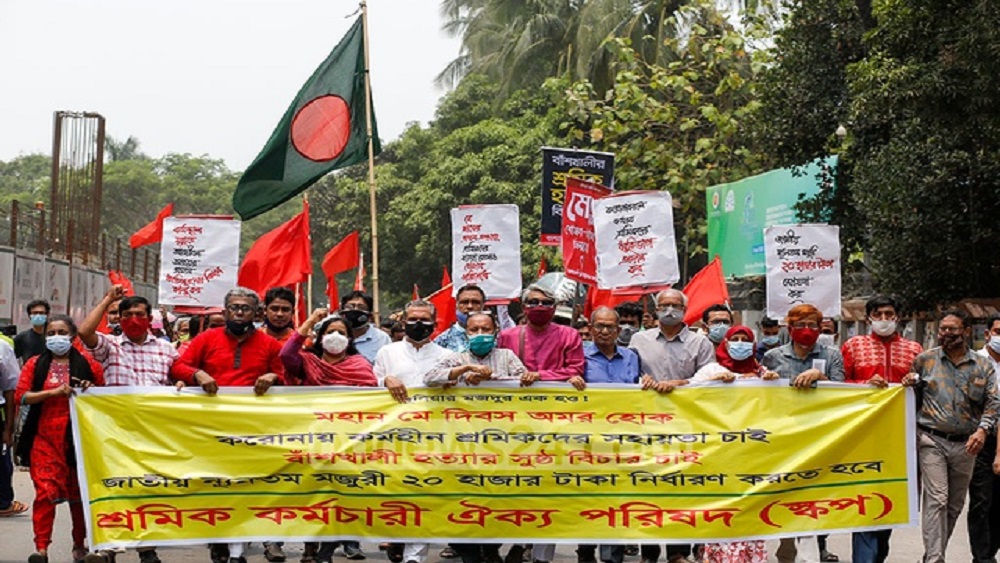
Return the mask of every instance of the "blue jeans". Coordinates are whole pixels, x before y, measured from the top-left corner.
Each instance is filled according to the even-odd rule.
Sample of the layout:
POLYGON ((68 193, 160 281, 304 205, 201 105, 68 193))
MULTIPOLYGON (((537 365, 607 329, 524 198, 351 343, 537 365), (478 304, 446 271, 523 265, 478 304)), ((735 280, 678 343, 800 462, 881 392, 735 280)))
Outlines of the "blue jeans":
POLYGON ((851 559, 852 563, 883 563, 887 558, 889 551, 889 542, 892 530, 882 530, 862 532, 856 532, 852 534, 852 554, 851 559))

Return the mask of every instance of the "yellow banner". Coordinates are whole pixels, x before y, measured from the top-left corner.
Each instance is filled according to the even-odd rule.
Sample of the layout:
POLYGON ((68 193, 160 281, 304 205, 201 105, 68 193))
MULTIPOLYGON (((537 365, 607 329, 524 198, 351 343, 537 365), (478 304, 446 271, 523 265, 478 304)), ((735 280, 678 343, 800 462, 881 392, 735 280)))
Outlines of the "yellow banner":
POLYGON ((276 389, 259 398, 246 389, 222 389, 217 396, 163 389, 94 389, 75 397, 73 413, 82 487, 93 546, 202 543, 223 538, 309 540, 319 538, 467 541, 476 537, 513 541, 635 543, 668 539, 675 541, 774 537, 819 532, 877 529, 916 524, 913 393, 897 386, 886 390, 835 384, 804 392, 779 382, 741 382, 678 389, 669 396, 609 385, 578 392, 566 387, 412 389, 409 404, 394 403, 386 391, 336 388, 276 389))

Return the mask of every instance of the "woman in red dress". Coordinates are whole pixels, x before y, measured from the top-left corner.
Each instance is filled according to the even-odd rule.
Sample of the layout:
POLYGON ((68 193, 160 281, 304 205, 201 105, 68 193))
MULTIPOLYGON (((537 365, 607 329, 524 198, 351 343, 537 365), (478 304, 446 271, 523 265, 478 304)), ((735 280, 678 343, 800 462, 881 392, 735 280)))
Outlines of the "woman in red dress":
POLYGON ((47 563, 55 515, 55 505, 68 500, 72 517, 73 561, 82 561, 87 554, 85 543, 86 528, 75 466, 72 436, 70 429, 69 397, 73 392, 73 386, 84 390, 93 385, 104 385, 101 365, 72 346, 77 330, 72 318, 64 315, 54 315, 49 318, 45 333, 47 351, 30 359, 23 367, 15 394, 15 401, 22 405, 31 405, 18 447, 18 454, 22 461, 30 463, 30 474, 35 490, 32 516, 36 552, 29 557, 29 563, 47 563))

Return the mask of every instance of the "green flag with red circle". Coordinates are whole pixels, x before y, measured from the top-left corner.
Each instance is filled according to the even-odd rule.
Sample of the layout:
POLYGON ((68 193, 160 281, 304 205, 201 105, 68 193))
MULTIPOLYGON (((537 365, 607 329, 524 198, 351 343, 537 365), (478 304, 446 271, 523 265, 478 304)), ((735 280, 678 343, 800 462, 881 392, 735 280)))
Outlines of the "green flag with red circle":
MULTIPOLYGON (((328 172, 365 161, 367 154, 364 35, 362 18, 360 16, 349 31, 302 87, 262 150, 241 177, 233 196, 233 207, 243 220, 248 220, 273 208, 302 192, 328 172)), ((368 108, 371 112, 374 155, 381 151, 373 108, 368 108)))

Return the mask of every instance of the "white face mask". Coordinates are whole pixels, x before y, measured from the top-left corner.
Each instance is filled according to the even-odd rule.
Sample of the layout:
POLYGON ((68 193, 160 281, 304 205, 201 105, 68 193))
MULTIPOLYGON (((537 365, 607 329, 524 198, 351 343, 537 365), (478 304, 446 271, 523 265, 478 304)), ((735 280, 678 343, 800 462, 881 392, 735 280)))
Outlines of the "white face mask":
POLYGON ((871 320, 872 331, 879 336, 887 337, 896 332, 897 324, 895 320, 871 320))
POLYGON ((324 351, 332 355, 338 355, 344 352, 349 345, 349 341, 348 337, 338 332, 332 332, 323 336, 322 341, 322 346, 324 351))
POLYGON ((1000 355, 1000 336, 991 335, 990 340, 986 343, 992 351, 1000 355))
POLYGON ((835 346, 835 336, 832 334, 820 334, 817 340, 817 343, 823 346, 835 346))

